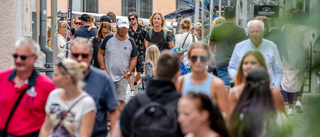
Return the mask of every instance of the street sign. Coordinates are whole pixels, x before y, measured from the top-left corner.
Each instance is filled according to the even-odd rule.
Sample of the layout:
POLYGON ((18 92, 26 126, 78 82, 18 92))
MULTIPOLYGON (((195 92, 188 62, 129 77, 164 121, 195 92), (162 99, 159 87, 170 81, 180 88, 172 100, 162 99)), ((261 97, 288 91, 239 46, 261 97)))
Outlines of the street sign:
POLYGON ((259 16, 274 17, 279 17, 279 6, 275 5, 254 5, 254 17, 259 16))

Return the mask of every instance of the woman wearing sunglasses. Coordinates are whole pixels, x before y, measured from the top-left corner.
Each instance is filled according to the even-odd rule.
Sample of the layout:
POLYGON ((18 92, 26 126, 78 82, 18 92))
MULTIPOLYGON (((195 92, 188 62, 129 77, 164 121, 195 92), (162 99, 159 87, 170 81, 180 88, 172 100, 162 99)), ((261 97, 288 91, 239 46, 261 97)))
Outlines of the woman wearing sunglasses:
POLYGON ((83 62, 78 63, 77 61, 70 59, 64 59, 56 64, 54 68, 54 74, 52 78, 58 88, 54 90, 49 94, 45 109, 47 115, 41 129, 39 137, 53 137, 57 136, 62 137, 80 137, 90 137, 93 129, 96 109, 95 103, 91 96, 82 90, 81 91, 81 86, 84 85, 81 81, 85 72, 88 68, 87 64, 83 62))
POLYGON ((209 49, 209 47, 206 43, 202 42, 195 42, 190 46, 187 54, 189 59, 191 63, 191 72, 186 75, 179 77, 177 82, 176 83, 176 87, 178 91, 183 95, 181 96, 186 96, 190 91, 194 91, 202 93, 208 96, 211 100, 215 100, 217 103, 219 108, 224 116, 228 116, 228 95, 224 87, 224 82, 219 78, 212 75, 207 72, 206 67, 208 63, 209 58, 212 58, 212 54, 209 49))

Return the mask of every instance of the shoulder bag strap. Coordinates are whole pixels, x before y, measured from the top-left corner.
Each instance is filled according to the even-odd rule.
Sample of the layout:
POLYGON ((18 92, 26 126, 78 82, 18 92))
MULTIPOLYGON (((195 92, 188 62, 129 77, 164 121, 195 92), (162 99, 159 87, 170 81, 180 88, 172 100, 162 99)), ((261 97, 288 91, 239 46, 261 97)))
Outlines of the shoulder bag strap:
POLYGON ((185 42, 189 34, 190 33, 188 33, 184 40, 184 41, 181 47, 183 49, 185 42))
POLYGON ((167 43, 168 43, 167 38, 167 29, 164 29, 164 38, 166 42, 167 43))
POLYGON ((9 122, 11 119, 16 109, 20 103, 25 93, 30 87, 29 85, 28 87, 22 90, 19 96, 12 109, 7 120, 4 128, 2 132, 1 133, 1 137, 7 137, 7 130, 9 122))
POLYGON ((88 95, 85 95, 83 96, 76 101, 68 110, 62 117, 58 124, 54 127, 52 132, 54 132, 59 126, 66 116, 77 103, 81 100, 87 96, 88 95))

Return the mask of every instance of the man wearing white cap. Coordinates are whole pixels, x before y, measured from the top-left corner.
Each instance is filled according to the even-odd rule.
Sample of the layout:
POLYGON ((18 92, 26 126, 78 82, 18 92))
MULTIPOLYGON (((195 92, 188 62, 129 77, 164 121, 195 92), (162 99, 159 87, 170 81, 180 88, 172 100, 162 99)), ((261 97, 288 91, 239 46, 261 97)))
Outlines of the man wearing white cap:
POLYGON ((117 21, 116 29, 117 29, 116 33, 111 35, 106 36, 100 46, 98 57, 100 68, 108 74, 112 79, 116 87, 118 98, 120 102, 120 110, 123 108, 126 97, 126 91, 128 83, 128 79, 132 74, 133 69, 136 65, 138 52, 134 40, 127 35, 128 30, 129 28, 129 24, 127 20, 121 19, 117 21))

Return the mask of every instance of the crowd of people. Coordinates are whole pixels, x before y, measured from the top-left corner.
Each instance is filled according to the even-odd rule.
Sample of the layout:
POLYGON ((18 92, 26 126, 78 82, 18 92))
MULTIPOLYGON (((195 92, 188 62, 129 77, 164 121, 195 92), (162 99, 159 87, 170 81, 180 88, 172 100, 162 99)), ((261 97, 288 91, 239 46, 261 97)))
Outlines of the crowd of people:
POLYGON ((290 136, 292 132, 287 120, 287 116, 293 113, 294 106, 299 114, 303 112, 300 93, 294 105, 294 93, 301 92, 304 71, 309 61, 307 29, 301 21, 304 15, 301 10, 295 10, 290 14, 291 21, 282 28, 283 39, 282 43, 270 34, 270 25, 267 17, 258 17, 247 24, 248 32, 234 23, 235 13, 234 7, 228 5, 224 10, 224 16, 214 19, 212 33, 201 32, 201 23, 192 24, 190 19, 186 18, 181 21, 181 30, 176 35, 167 29, 163 13, 156 12, 149 18, 150 28, 140 25, 138 15, 134 12, 128 13, 128 19, 116 19, 115 13, 110 12, 100 18, 99 26, 91 15, 83 14, 72 22, 70 48, 66 49, 66 21, 59 21, 58 26, 58 51, 60 60, 55 64, 53 78, 38 73, 34 65, 40 53, 40 47, 35 41, 27 37, 23 37, 16 42, 13 55, 15 67, 0 72, 0 129, 1 137, 73 137, 90 137, 106 137, 111 130, 111 137, 139 137, 143 136, 164 137, 234 137, 283 136, 290 136), (285 101, 281 91, 286 91, 289 103, 289 109, 285 110, 285 101), (131 90, 131 100, 127 98, 127 87, 131 90), (292 33, 297 29, 304 33, 292 33), (66 50, 71 51, 66 59, 66 50), (205 38, 201 38, 202 33, 206 33, 205 38))

